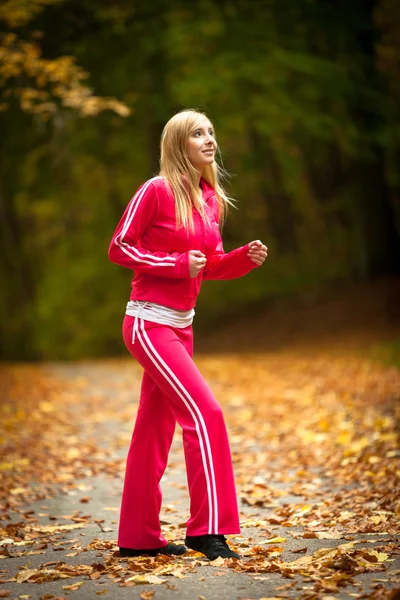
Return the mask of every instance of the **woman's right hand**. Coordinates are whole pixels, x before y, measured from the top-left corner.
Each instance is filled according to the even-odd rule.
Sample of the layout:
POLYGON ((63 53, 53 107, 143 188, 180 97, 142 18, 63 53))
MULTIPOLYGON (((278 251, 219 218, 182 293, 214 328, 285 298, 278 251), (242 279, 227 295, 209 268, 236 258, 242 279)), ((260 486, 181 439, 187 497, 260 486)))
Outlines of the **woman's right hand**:
POLYGON ((189 250, 189 269, 191 278, 197 277, 206 264, 207 260, 205 256, 201 251, 195 250, 189 250))

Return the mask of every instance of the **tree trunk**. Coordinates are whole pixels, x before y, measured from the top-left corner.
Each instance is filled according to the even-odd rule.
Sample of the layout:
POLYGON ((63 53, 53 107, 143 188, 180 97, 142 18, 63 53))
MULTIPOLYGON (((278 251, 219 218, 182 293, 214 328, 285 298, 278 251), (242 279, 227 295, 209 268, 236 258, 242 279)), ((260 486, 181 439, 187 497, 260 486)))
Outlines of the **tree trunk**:
POLYGON ((30 263, 23 248, 23 231, 13 201, 13 197, 0 190, 0 224, 1 230, 0 257, 2 298, 0 304, 2 315, 0 327, 0 359, 23 359, 32 358, 30 339, 29 307, 33 301, 34 293, 34 285, 30 263))

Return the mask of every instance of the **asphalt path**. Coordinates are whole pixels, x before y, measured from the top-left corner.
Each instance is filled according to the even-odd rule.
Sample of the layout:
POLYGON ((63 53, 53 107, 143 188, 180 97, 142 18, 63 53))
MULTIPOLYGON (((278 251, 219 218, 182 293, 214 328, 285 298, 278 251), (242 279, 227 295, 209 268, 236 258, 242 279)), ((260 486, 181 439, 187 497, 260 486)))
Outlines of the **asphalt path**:
MULTIPOLYGON (((288 577, 279 572, 237 572, 230 564, 210 561, 193 552, 178 558, 165 559, 164 563, 155 560, 142 563, 144 568, 140 571, 140 561, 123 560, 118 557, 116 542, 122 482, 121 469, 82 478, 73 482, 74 486, 64 487, 56 483, 51 495, 25 505, 21 499, 25 517, 32 520, 33 542, 23 545, 2 543, 10 552, 0 562, 0 597, 49 600, 61 597, 82 600, 101 597, 120 600, 145 598, 159 600, 235 600, 271 598, 319 598, 326 600, 360 597, 372 597, 374 587, 384 587, 388 590, 399 586, 400 560, 395 558, 388 562, 384 572, 360 573, 354 576, 354 585, 347 585, 337 593, 321 592, 315 596, 312 583, 299 574, 288 577), (61 565, 97 566, 100 574, 92 579, 86 574, 37 583, 28 580, 21 581, 21 573, 38 569, 58 570, 61 565), (163 565, 166 575, 161 574, 159 583, 147 583, 145 578, 154 572, 161 573, 163 565), (144 576, 143 582, 133 580, 126 583, 127 570, 134 576, 144 576), (18 574, 21 582, 12 581, 18 574)), ((171 451, 169 465, 162 481, 163 497, 162 523, 168 537, 179 542, 184 540, 189 501, 187 489, 180 432, 177 430, 171 451)), ((240 505, 242 529, 241 536, 233 536, 230 542, 243 554, 243 565, 252 560, 252 548, 266 543, 259 526, 253 526, 272 514, 277 504, 301 503, 302 497, 285 495, 285 483, 271 481, 271 485, 281 488, 282 494, 271 507, 240 505)), ((285 527, 278 524, 269 526, 272 537, 286 539, 281 558, 288 562, 297 560, 301 556, 310 556, 321 548, 336 548, 350 539, 296 539, 296 534, 301 534, 302 527, 285 527)), ((52 370, 67 381, 83 375, 92 379, 95 387, 100 370, 105 366, 67 365, 51 365, 52 370)), ((107 441, 120 434, 120 421, 111 419, 98 425, 98 434, 104 447, 108 445, 107 441)), ((124 460, 127 451, 131 423, 126 423, 124 437, 127 443, 114 448, 108 460, 124 460)), ((370 548, 394 539, 388 532, 371 537, 370 548)), ((22 516, 11 512, 8 520, 1 525, 16 523, 22 516)), ((83 421, 79 433, 83 444, 88 432, 83 421)), ((351 539, 356 544, 367 536, 354 534, 351 539)), ((119 375, 110 371, 110 380, 119 375)), ((330 486, 332 482, 326 481, 323 485, 330 486)), ((90 393, 90 385, 85 394, 90 393)))

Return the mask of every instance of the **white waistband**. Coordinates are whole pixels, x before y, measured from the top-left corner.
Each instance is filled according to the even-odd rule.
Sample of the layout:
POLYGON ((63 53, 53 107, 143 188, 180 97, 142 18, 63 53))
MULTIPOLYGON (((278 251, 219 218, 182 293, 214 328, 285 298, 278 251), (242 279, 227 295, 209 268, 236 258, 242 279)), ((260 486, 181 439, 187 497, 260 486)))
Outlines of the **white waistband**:
POLYGON ((148 302, 130 300, 127 305, 125 314, 136 317, 133 332, 132 342, 134 343, 135 337, 137 330, 137 322, 139 318, 145 320, 178 328, 184 328, 192 324, 195 312, 194 309, 187 311, 179 311, 148 302))

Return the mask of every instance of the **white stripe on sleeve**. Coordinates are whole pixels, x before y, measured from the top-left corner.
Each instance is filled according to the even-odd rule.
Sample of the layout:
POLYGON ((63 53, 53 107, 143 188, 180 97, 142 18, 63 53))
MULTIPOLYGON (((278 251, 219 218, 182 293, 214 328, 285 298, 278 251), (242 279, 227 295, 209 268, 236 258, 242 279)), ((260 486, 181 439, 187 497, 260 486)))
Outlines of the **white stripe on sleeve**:
POLYGON ((154 256, 128 244, 128 243, 123 240, 134 218, 141 201, 151 183, 160 177, 155 177, 147 182, 134 196, 131 201, 125 221, 121 231, 115 238, 114 243, 120 247, 123 252, 135 261, 139 263, 147 264, 151 266, 175 266, 176 262, 176 258, 171 256, 162 257, 154 256))

